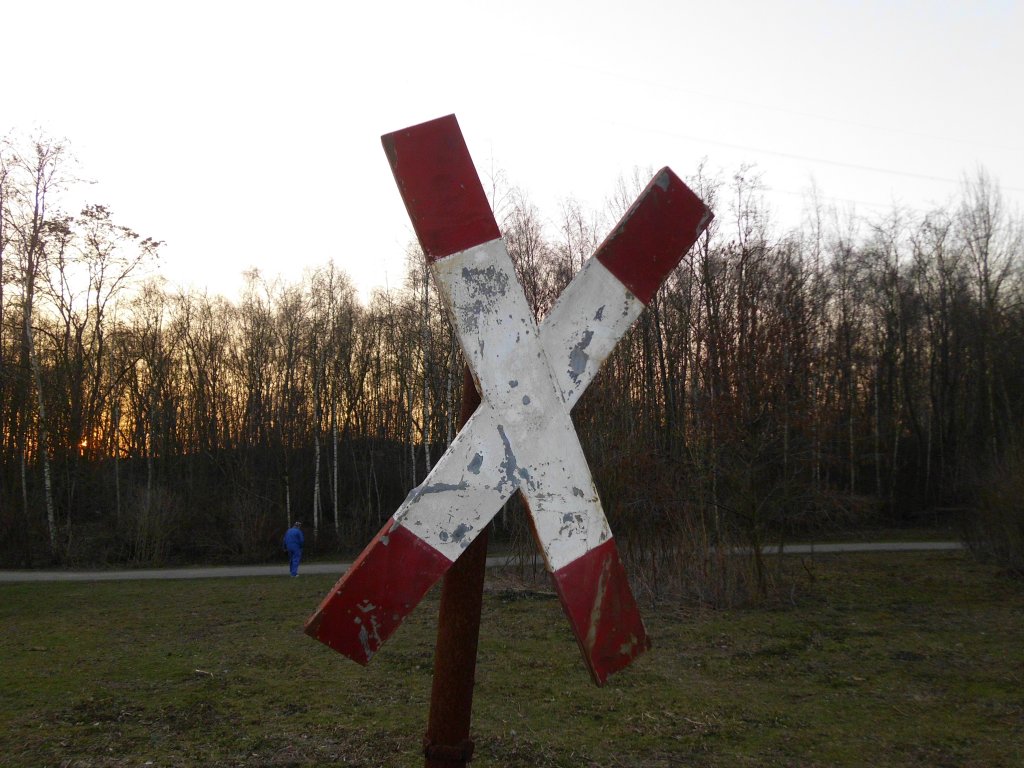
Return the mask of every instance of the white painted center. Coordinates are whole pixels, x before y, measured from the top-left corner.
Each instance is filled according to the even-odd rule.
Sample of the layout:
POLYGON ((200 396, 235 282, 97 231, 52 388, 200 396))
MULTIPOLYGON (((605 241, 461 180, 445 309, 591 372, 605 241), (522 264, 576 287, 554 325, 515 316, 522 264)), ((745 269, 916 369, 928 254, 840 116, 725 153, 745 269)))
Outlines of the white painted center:
POLYGON ((481 389, 482 403, 423 484, 413 491, 395 514, 396 521, 454 561, 517 488, 528 501, 549 570, 558 570, 612 536, 569 412, 612 349, 645 307, 601 263, 592 258, 570 285, 538 331, 503 241, 495 240, 436 261, 433 267, 467 360, 481 389))

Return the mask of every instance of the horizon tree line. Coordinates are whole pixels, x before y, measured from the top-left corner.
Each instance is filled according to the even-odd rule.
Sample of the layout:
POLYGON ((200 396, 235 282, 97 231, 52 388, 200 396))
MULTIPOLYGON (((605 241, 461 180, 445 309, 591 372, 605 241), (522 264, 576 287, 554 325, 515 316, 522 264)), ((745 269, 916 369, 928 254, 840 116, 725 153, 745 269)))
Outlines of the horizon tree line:
MULTIPOLYGON (((410 246, 405 283, 361 303, 349 277, 331 260, 291 282, 249 271, 236 299, 177 289, 147 273, 162 244, 119 223, 108 208, 94 204, 71 216, 58 207, 72 180, 66 143, 39 137, 0 142, 0 562, 9 565, 259 559, 273 556, 280 532, 297 518, 307 521, 315 549, 357 551, 436 461, 454 435, 461 394, 462 356, 417 247, 410 246)), ((756 170, 745 166, 724 180, 701 167, 687 182, 717 215, 714 223, 686 257, 612 356, 573 414, 613 527, 628 552, 654 570, 672 567, 684 544, 761 543, 802 531, 868 519, 896 522, 947 509, 971 510, 980 492, 1021 450, 1024 397, 1024 227, 985 170, 966 179, 957 200, 923 214, 898 208, 866 218, 810 200, 804 225, 782 233, 766 211, 756 170)), ((589 211, 570 198, 551 219, 538 210, 525 191, 496 180, 492 203, 528 301, 540 320, 647 181, 639 171, 613 185, 605 210, 589 211)), ((497 536, 526 542, 529 532, 512 501, 496 520, 497 536)))

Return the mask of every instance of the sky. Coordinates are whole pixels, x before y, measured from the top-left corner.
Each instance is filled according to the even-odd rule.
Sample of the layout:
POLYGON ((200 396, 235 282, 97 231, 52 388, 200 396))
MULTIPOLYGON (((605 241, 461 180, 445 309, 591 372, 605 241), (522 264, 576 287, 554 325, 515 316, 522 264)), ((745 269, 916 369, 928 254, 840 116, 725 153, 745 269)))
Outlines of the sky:
MULTIPOLYGON (((137 2, 35 0, 6 4, 0 16, 0 52, 5 68, 0 99, 0 134, 43 132, 68 139, 87 186, 78 194, 109 207, 117 221, 164 242, 159 270, 173 285, 237 297, 247 269, 290 281, 331 260, 350 275, 365 300, 375 288, 400 285, 412 232, 380 143, 380 135, 455 112, 482 178, 501 173, 554 222, 561 202, 570 197, 600 210, 620 177, 668 165, 685 179, 701 162, 727 180, 744 164, 754 164, 778 228, 798 226, 812 185, 824 201, 865 216, 883 215, 897 204, 919 212, 951 201, 966 176, 983 167, 999 183, 1010 209, 1024 210, 1024 1, 927 2, 818 0, 814 2, 686 2, 682 0, 559 0, 388 2, 137 2)), ((730 214, 722 200, 719 221, 730 214)))

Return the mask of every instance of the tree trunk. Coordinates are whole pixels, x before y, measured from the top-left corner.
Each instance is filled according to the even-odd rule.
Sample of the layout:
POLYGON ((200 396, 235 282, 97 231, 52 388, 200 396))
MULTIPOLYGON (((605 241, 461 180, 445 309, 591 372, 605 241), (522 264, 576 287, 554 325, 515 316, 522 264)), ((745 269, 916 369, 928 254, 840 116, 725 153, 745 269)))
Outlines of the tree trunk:
POLYGON ((429 390, 430 358, 429 295, 429 273, 424 260, 423 275, 423 306, 421 320, 421 338, 423 378, 422 387, 422 395, 423 399, 422 408, 422 438, 425 456, 425 473, 429 475, 432 465, 430 443, 430 394, 429 390))
POLYGON ((319 435, 321 410, 319 373, 317 368, 314 372, 313 391, 313 440, 314 446, 313 489, 312 511, 313 521, 313 536, 314 540, 318 539, 321 512, 320 485, 320 461, 321 455, 319 435))
POLYGON ((339 458, 338 453, 339 447, 338 432, 336 416, 336 409, 332 404, 332 506, 334 527, 336 536, 340 537, 339 493, 338 482, 339 484, 339 458))
POLYGON ((48 445, 49 441, 48 427, 40 364, 35 350, 31 319, 31 309, 26 312, 24 333, 37 396, 39 448, 39 454, 42 465, 44 484, 44 499, 51 555, 55 558, 59 557, 57 546, 57 531, 52 491, 52 484, 48 445))

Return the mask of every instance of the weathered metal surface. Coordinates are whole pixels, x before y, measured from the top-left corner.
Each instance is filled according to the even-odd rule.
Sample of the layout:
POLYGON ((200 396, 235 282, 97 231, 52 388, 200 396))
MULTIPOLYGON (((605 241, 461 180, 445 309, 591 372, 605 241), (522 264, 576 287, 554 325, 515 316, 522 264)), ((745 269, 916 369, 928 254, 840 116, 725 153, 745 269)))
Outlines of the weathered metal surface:
POLYGON ((454 114, 381 137, 383 145, 419 241, 429 261, 460 251, 501 236, 480 183, 466 185, 466 179, 477 179, 475 168, 454 114))
POLYGON ((667 166, 657 173, 638 199, 599 248, 596 257, 639 299, 645 304, 649 302, 667 275, 679 262, 684 254, 711 222, 713 216, 703 203, 667 166))
POLYGON ((662 168, 561 295, 542 325, 541 337, 568 408, 572 408, 615 346, 639 316, 658 288, 713 219, 709 210, 669 168, 662 168))
POLYGON ((540 547, 594 681, 600 684, 650 645, 568 412, 612 349, 709 221, 711 213, 668 168, 660 172, 573 282, 539 329, 535 323, 453 116, 383 137, 404 200, 432 267, 483 401, 426 480, 410 494, 393 517, 388 540, 402 529, 435 554, 426 569, 402 564, 398 575, 382 571, 400 563, 373 551, 385 547, 380 535, 360 558, 361 576, 343 578, 308 623, 315 637, 360 661, 365 657, 361 606, 387 603, 392 612, 374 624, 373 650, 396 628, 429 578, 436 579, 467 548, 511 494, 519 489, 527 501, 540 547), (381 600, 379 591, 392 592, 395 579, 407 578, 416 586, 402 593, 402 600, 381 600), (465 232, 456 225, 459 219, 468 223, 465 232))
POLYGON ((426 593, 449 568, 452 562, 406 529, 396 525, 392 517, 327 596, 305 626, 305 632, 346 656, 365 665, 426 593))
POLYGON ((611 540, 594 548, 552 574, 563 608, 567 615, 592 677, 598 685, 602 685, 610 675, 624 668, 637 656, 649 648, 650 643, 634 600, 615 543, 611 540))
POLYGON ((591 258, 565 290, 545 319, 541 328, 541 340, 552 366, 552 371, 567 407, 571 409, 593 379, 602 364, 645 307, 597 258, 591 258))
POLYGON ((434 270, 453 316, 453 323, 467 361, 476 376, 483 401, 478 413, 490 412, 492 434, 481 435, 486 446, 500 446, 494 454, 484 454, 484 466, 493 467, 488 479, 499 496, 520 488, 530 504, 550 560, 559 567, 610 537, 583 452, 539 337, 538 330, 503 241, 494 240, 435 262, 434 270))

